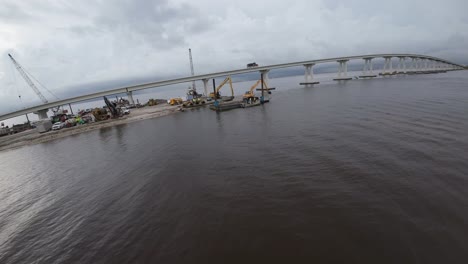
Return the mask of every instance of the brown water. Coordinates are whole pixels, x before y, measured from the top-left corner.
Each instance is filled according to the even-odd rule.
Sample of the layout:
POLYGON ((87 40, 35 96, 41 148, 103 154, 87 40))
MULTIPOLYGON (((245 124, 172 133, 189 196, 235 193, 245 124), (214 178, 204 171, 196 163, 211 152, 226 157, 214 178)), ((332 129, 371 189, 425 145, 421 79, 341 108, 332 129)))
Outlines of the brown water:
POLYGON ((468 77, 465 71, 442 74, 353 81, 342 84, 325 82, 313 88, 299 88, 297 77, 274 80, 279 88, 270 104, 217 114, 207 109, 200 109, 179 114, 95 131, 37 145, 0 153, 0 263, 468 263, 468 118, 468 77))

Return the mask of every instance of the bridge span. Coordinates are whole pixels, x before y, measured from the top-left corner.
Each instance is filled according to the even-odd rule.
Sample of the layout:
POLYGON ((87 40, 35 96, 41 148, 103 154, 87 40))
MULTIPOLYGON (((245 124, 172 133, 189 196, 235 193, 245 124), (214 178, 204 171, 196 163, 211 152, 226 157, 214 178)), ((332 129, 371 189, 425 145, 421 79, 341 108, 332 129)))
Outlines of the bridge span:
POLYGON ((305 66, 305 80, 302 84, 306 85, 311 84, 319 84, 313 80, 313 66, 317 64, 334 62, 338 62, 338 73, 334 80, 341 81, 352 79, 347 76, 347 63, 351 60, 363 60, 364 64, 362 78, 371 78, 376 76, 373 72, 373 65, 372 60, 378 58, 384 58, 385 61, 382 75, 419 73, 428 72, 435 72, 464 69, 464 66, 439 58, 430 56, 414 54, 374 54, 332 58, 294 62, 263 66, 252 68, 248 68, 205 74, 179 78, 153 82, 137 85, 116 88, 104 91, 83 95, 39 105, 0 115, 0 120, 4 120, 18 116, 39 111, 56 107, 109 95, 125 93, 128 95, 130 102, 133 102, 132 92, 145 89, 195 81, 202 80, 204 84, 205 94, 208 94, 208 83, 210 79, 231 75, 241 74, 258 71, 262 73, 265 79, 268 79, 268 73, 270 70, 290 67, 305 66), (393 66, 392 58, 398 58, 398 63, 397 67, 394 71, 393 66))

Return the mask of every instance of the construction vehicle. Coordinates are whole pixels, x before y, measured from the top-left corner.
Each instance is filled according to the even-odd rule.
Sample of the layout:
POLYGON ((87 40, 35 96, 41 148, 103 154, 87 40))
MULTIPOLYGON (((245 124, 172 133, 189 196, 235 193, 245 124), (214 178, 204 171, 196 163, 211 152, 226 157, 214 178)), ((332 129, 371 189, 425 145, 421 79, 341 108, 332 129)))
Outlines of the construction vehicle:
MULTIPOLYGON (((251 87, 249 90, 250 91, 246 91, 243 96, 243 99, 246 99, 255 97, 255 96, 254 92, 253 92, 258 85, 263 81, 261 79, 259 80, 252 86, 251 87)), ((265 82, 263 80, 264 86, 268 88, 265 82)))
POLYGON ((91 112, 94 117, 96 121, 102 121, 108 119, 109 117, 107 110, 104 108, 96 108, 91 111, 93 112, 91 112))
POLYGON ((254 91, 259 84, 263 83, 263 85, 267 90, 268 88, 266 82, 261 79, 260 79, 247 91, 243 94, 243 100, 242 107, 247 107, 256 106, 261 104, 261 101, 259 97, 254 94, 254 91))
POLYGON ((110 102, 106 96, 102 97, 104 98, 105 103, 111 114, 113 118, 119 117, 123 115, 122 114, 120 110, 120 108, 118 108, 116 103, 112 102, 110 102))
POLYGON ((222 101, 229 101, 234 99, 234 92, 232 84, 232 80, 230 76, 228 76, 217 88, 216 86, 215 92, 211 92, 209 95, 209 97, 216 100, 218 99, 222 99, 222 101), (220 89, 228 82, 231 90, 231 96, 221 96, 220 91, 220 89))
POLYGON ((182 104, 183 107, 191 107, 205 105, 206 103, 205 98, 194 89, 190 87, 188 89, 186 101, 185 100, 182 104))
POLYGON ((168 104, 173 105, 179 105, 183 103, 183 102, 182 98, 171 98, 168 100, 168 104))
POLYGON ((157 105, 157 101, 154 99, 149 99, 148 103, 147 104, 148 106, 152 106, 157 105))

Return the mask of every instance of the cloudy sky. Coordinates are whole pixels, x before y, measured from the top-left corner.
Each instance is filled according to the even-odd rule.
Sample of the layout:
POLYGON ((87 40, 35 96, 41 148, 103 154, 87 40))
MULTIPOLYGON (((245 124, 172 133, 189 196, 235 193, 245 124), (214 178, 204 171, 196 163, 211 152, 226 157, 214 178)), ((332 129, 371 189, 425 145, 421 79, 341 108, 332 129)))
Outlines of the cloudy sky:
MULTIPOLYGON (((247 62, 255 61, 263 64, 361 54, 390 52, 427 54, 462 63, 468 63, 468 1, 400 0, 385 1, 371 0, 229 0, 84 0, 76 1, 56 0, 52 1, 38 0, 0 0, 0 113, 21 108, 17 93, 22 95, 23 105, 39 104, 39 100, 14 70, 6 54, 11 53, 25 68, 51 91, 63 98, 72 93, 79 94, 81 85, 98 87, 111 80, 151 79, 158 80, 176 76, 189 76, 188 47, 192 48, 196 74, 227 69, 243 68, 247 62)), ((50 94, 44 92, 45 96, 51 98, 50 94)))

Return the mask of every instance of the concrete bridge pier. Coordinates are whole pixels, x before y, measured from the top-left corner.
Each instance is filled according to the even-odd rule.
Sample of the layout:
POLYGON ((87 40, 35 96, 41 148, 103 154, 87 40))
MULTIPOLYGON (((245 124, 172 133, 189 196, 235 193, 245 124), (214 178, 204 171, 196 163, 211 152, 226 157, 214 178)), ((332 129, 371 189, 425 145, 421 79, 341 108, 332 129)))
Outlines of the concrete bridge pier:
POLYGON ((399 59, 397 71, 397 74, 405 74, 406 72, 406 58, 404 57, 398 57, 399 59))
POLYGON ((411 61, 409 66, 409 70, 406 72, 411 74, 414 73, 416 66, 416 59, 413 57, 411 57, 411 61))
POLYGON ((343 59, 345 60, 340 60, 336 61, 339 63, 338 73, 338 77, 333 79, 333 80, 338 81, 351 80, 352 78, 347 76, 347 62, 350 60, 346 59, 343 59))
POLYGON ((275 89, 268 86, 269 77, 268 74, 270 70, 260 70, 261 78, 263 80, 263 84, 261 85, 261 89, 257 89, 257 91, 259 90, 261 91, 262 101, 265 102, 269 102, 270 100, 270 90, 275 89))
POLYGON ((425 66, 425 60, 424 58, 420 58, 419 61, 419 69, 420 73, 424 73, 426 71, 425 66))
POLYGON ((415 66, 415 71, 418 73, 420 70, 421 66, 420 61, 421 63, 421 59, 419 58, 415 58, 416 68, 415 66))
POLYGON ((47 114, 49 110, 50 109, 43 109, 39 110, 33 113, 36 114, 37 114, 40 120, 47 119, 48 119, 48 114, 47 114))
POLYGON ((269 77, 268 74, 270 70, 262 70, 260 71, 261 75, 262 77, 263 75, 263 80, 264 84, 266 84, 268 86, 269 77))
POLYGON ((300 85, 310 85, 319 84, 319 82, 318 81, 314 81, 313 76, 313 68, 312 68, 315 64, 313 63, 311 64, 304 64, 305 70, 305 82, 300 83, 300 85))
POLYGON ((384 57, 385 61, 384 62, 384 67, 382 73, 379 75, 385 76, 392 75, 394 74, 393 69, 392 61, 392 57, 384 57))
POLYGON ((128 91, 127 89, 127 94, 126 92, 129 102, 130 105, 135 105, 132 93, 132 91, 128 91))
POLYGON ((208 96, 209 95, 208 91, 209 87, 208 89, 208 84, 210 79, 202 79, 204 86, 204 92, 205 96, 208 96))
POLYGON ((374 74, 373 73, 373 64, 372 59, 375 57, 365 57, 367 58, 363 58, 364 62, 363 70, 363 74, 358 78, 372 78, 377 76, 374 74))
POLYGON ((440 72, 444 72, 443 65, 444 64, 440 61, 438 61, 437 64, 437 71, 440 72))

